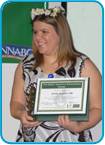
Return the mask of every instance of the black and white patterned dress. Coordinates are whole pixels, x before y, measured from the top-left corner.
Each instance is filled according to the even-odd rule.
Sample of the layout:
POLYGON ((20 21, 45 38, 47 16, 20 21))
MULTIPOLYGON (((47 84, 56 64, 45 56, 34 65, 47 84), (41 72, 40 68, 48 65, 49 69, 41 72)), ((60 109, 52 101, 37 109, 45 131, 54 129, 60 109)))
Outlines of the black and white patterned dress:
MULTIPOLYGON (((48 121, 43 121, 39 126, 31 128, 23 128, 21 124, 19 128, 16 141, 19 142, 91 142, 92 140, 92 138, 90 130, 86 130, 79 133, 72 132, 69 130, 65 129, 57 124, 57 122, 53 121, 52 122, 48 121)), ((25 57, 22 62, 23 70, 23 75, 25 84, 24 87, 24 91, 27 97, 26 99, 27 101, 27 106, 26 108, 28 112, 30 108, 30 92, 34 87, 34 91, 33 92, 35 93, 37 83, 37 79, 40 78, 47 78, 48 76, 47 74, 43 73, 39 67, 38 67, 34 70, 31 69, 33 65, 35 60, 32 54, 29 56, 25 57)), ((84 62, 87 58, 86 56, 82 55, 81 56, 77 58, 75 66, 70 67, 69 65, 65 67, 62 67, 53 74, 55 78, 62 77, 80 77, 81 75, 81 70, 83 66, 84 62)), ((29 111, 32 113, 32 110, 29 111)))

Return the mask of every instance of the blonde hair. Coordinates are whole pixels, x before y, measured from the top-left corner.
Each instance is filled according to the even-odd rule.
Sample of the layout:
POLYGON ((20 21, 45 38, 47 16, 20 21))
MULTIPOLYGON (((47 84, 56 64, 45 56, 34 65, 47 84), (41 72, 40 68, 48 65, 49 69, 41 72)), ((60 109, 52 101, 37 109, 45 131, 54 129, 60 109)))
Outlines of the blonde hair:
MULTIPOLYGON (((35 21, 39 21, 49 24, 53 26, 57 34, 59 35, 60 39, 59 49, 58 54, 58 59, 57 57, 58 64, 61 64, 63 62, 69 63, 70 60, 73 63, 71 64, 75 64, 77 55, 79 54, 76 50, 74 46, 71 32, 69 25, 65 16, 61 13, 58 13, 56 17, 52 17, 43 15, 39 15, 35 17, 36 18, 32 20, 32 26, 35 21)), ((37 51, 37 47, 35 45, 33 41, 32 45, 33 53, 35 57, 35 67, 39 66, 42 62, 43 64, 43 56, 37 51)))

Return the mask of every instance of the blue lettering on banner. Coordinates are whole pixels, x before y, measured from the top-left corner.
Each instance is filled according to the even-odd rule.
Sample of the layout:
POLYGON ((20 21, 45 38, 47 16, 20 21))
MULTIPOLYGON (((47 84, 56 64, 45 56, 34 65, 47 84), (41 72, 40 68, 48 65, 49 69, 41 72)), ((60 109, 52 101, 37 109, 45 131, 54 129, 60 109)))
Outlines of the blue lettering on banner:
POLYGON ((3 46, 2 51, 2 55, 7 57, 12 56, 13 56, 16 57, 14 56, 19 57, 23 57, 27 55, 30 55, 32 52, 32 48, 23 46, 11 45, 5 45, 7 46, 3 46))

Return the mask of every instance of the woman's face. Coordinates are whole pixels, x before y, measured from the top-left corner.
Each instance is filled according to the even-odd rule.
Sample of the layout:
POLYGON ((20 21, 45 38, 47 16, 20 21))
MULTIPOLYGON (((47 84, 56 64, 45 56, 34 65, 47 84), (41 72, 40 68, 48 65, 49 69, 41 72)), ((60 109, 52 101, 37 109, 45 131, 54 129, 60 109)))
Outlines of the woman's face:
POLYGON ((39 52, 40 53, 44 55, 53 55, 57 54, 57 53, 59 46, 59 37, 54 28, 52 25, 39 21, 35 21, 33 25, 33 40, 39 52))

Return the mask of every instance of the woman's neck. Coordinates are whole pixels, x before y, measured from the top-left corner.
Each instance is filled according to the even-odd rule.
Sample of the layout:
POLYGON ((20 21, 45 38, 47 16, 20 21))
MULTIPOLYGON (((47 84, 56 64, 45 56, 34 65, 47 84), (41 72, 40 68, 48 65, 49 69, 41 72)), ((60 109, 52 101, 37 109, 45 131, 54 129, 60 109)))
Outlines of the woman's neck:
POLYGON ((53 73, 62 66, 63 66, 67 63, 63 63, 59 65, 57 59, 57 57, 53 56, 49 56, 51 57, 47 56, 43 58, 43 64, 40 65, 41 69, 44 73, 53 73))
POLYGON ((46 64, 51 65, 55 63, 57 63, 57 57, 53 56, 49 56, 51 57, 47 56, 43 58, 43 63, 46 64))
POLYGON ((42 66, 40 66, 43 72, 48 73, 53 73, 57 70, 59 65, 58 66, 57 57, 53 56, 44 56, 43 59, 43 64, 40 65, 42 66))

